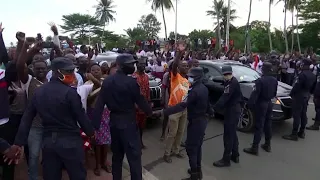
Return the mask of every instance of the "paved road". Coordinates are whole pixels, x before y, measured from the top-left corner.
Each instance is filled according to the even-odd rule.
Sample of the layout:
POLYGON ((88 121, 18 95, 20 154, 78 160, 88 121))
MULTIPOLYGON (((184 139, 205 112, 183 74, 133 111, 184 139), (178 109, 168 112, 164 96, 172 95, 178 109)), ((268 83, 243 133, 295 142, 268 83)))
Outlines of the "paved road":
MULTIPOLYGON (((319 157, 320 145, 319 140, 320 132, 306 131, 306 139, 295 142, 284 140, 280 136, 291 132, 292 125, 292 119, 286 122, 273 125, 274 136, 272 142, 272 153, 268 153, 260 151, 259 157, 254 156, 243 153, 242 149, 250 146, 253 136, 252 134, 238 133, 240 145, 240 164, 232 164, 232 166, 227 168, 216 168, 212 166, 213 161, 220 159, 223 152, 223 145, 222 138, 223 128, 221 120, 212 120, 209 122, 203 147, 203 162, 204 180, 290 180, 299 180, 303 179, 312 180, 320 180, 320 155, 319 157)), ((149 148, 143 151, 143 164, 146 169, 161 180, 178 180, 187 176, 186 170, 188 166, 188 159, 173 159, 173 164, 167 164, 161 160, 164 150, 164 145, 159 141, 160 129, 160 123, 146 132, 144 136, 145 143, 149 148)), ((311 104, 308 109, 309 124, 313 124, 312 118, 315 114, 313 105, 311 104)))

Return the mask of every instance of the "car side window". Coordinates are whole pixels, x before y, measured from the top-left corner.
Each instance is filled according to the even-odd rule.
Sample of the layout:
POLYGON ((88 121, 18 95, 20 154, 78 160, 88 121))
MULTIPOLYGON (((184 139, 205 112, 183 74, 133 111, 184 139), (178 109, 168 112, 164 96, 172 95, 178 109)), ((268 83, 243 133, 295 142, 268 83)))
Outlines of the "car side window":
POLYGON ((204 65, 199 65, 203 68, 204 72, 204 75, 205 79, 209 79, 211 77, 222 77, 220 72, 214 68, 210 66, 204 65))

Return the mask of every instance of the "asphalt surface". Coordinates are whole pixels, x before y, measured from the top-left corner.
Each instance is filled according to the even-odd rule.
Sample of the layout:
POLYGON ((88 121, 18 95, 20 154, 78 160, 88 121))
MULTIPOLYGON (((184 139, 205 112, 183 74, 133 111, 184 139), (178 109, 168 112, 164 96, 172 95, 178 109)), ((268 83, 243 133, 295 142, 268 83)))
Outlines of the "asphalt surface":
MULTIPOLYGON (((209 122, 206 132, 205 141, 203 145, 203 152, 202 165, 204 176, 204 180, 289 180, 299 180, 303 179, 310 180, 320 180, 320 145, 319 141, 320 131, 306 131, 306 139, 301 139, 297 142, 290 141, 282 139, 282 135, 290 133, 292 129, 292 119, 282 123, 277 123, 273 124, 272 152, 268 153, 260 150, 259 156, 249 155, 243 152, 243 148, 250 147, 253 138, 253 134, 249 134, 238 132, 240 157, 240 164, 232 164, 231 167, 223 168, 217 168, 212 166, 213 161, 218 160, 222 157, 223 151, 223 127, 222 120, 212 119, 209 122)), ((164 144, 158 140, 161 132, 160 128, 161 122, 148 129, 144 135, 144 141, 148 148, 143 151, 143 164, 145 169, 161 180, 179 180, 188 176, 186 172, 188 166, 188 158, 182 159, 173 158, 173 163, 169 164, 165 163, 162 159, 164 151, 164 144)), ((314 109, 314 105, 310 104, 308 108, 308 113, 309 125, 313 123, 312 119, 315 115, 314 109)), ((182 149, 184 153, 186 152, 182 149)))

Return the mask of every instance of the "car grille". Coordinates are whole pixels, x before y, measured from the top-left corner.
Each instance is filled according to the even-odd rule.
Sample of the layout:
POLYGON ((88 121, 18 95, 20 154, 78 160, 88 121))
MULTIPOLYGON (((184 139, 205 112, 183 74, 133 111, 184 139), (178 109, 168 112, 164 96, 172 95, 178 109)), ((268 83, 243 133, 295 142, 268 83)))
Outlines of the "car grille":
POLYGON ((157 86, 158 87, 151 87, 150 90, 150 100, 157 100, 161 99, 161 87, 157 86))
POLYGON ((283 106, 291 108, 292 104, 292 99, 289 97, 282 97, 284 98, 279 97, 279 99, 278 97, 279 101, 281 101, 283 105, 283 106))

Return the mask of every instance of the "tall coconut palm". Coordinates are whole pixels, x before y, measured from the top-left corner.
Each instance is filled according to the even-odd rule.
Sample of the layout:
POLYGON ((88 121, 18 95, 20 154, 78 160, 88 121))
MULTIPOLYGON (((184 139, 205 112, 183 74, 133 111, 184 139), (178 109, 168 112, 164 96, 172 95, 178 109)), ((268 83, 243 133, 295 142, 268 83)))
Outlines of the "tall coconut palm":
POLYGON ((286 25, 287 16, 288 4, 289 0, 279 0, 278 3, 282 1, 284 2, 284 11, 283 9, 284 13, 284 25, 283 34, 285 42, 285 48, 287 54, 289 51, 288 43, 287 32, 287 23, 286 25))
POLYGON ((271 7, 274 1, 275 0, 269 0, 269 12, 268 27, 268 35, 269 41, 270 51, 274 50, 273 49, 272 43, 271 30, 271 7))
POLYGON ((252 7, 252 0, 250 0, 249 9, 249 11, 246 25, 245 38, 245 47, 244 52, 248 53, 249 52, 251 51, 250 42, 249 32, 250 26, 250 22, 252 7))
MULTIPOLYGON (((292 13, 292 26, 294 22, 294 17, 295 15, 296 24, 295 28, 297 37, 295 38, 297 38, 297 42, 299 50, 300 53, 301 51, 299 36, 298 19, 299 7, 301 3, 301 0, 288 0, 288 8, 292 13), (296 11, 296 14, 293 13, 296 11)), ((294 32, 292 35, 292 39, 294 39, 294 32)), ((292 46, 292 52, 293 50, 293 45, 292 46)), ((291 43, 293 44, 293 42, 291 43)))
POLYGON ((167 10, 175 9, 174 8, 173 4, 171 0, 148 0, 146 1, 151 2, 151 6, 152 10, 157 11, 161 10, 161 11, 163 18, 165 33, 165 37, 167 40, 167 29, 164 13, 165 8, 167 10))
POLYGON ((221 48, 221 32, 220 23, 221 13, 224 6, 224 1, 222 0, 214 0, 213 3, 212 7, 211 5, 211 10, 206 11, 206 12, 208 16, 212 16, 212 18, 216 20, 217 27, 216 30, 218 38, 217 37, 218 41, 217 41, 219 49, 221 48))
POLYGON ((104 36, 105 30, 105 26, 111 22, 111 21, 115 21, 115 17, 114 16, 116 12, 116 11, 113 10, 115 7, 113 0, 99 0, 98 3, 98 5, 94 6, 96 9, 95 15, 100 21, 100 22, 104 24, 102 37, 101 38, 101 42, 102 44, 102 39, 104 36))

